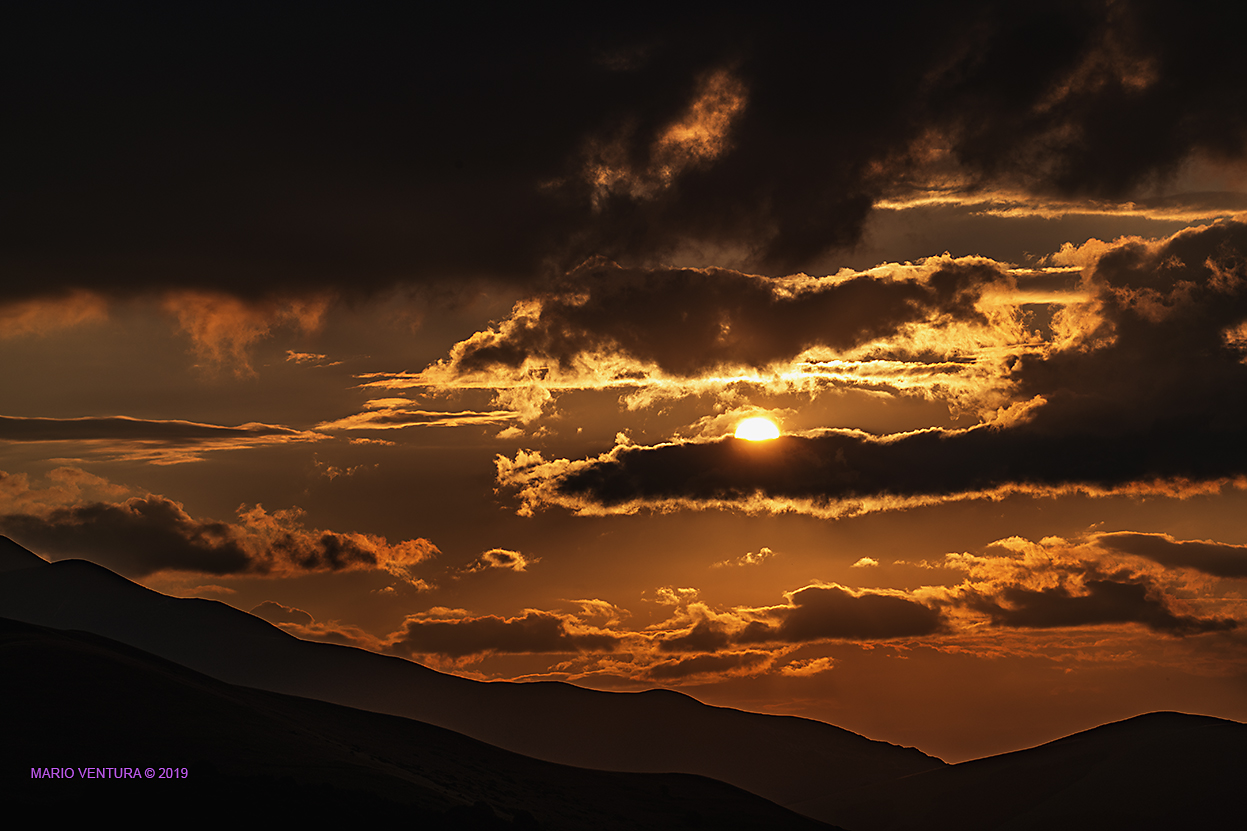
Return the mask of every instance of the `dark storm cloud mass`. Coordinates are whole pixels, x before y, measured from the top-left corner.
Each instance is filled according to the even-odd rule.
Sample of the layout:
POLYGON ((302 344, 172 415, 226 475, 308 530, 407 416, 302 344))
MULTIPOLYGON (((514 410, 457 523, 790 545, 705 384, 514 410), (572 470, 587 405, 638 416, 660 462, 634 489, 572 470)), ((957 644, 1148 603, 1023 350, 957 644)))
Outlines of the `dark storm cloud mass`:
POLYGON ((566 617, 547 612, 531 610, 519 617, 503 618, 494 615, 444 620, 408 619, 404 630, 390 646, 391 650, 401 654, 438 654, 456 658, 485 653, 569 653, 585 651, 610 652, 617 648, 619 639, 611 634, 569 631, 569 621, 566 617))
POLYGON ((526 511, 539 504, 562 504, 579 511, 632 510, 645 505, 769 507, 823 510, 832 514, 1011 489, 1044 493, 1071 486, 1097 492, 1143 484, 1236 481, 1247 475, 1247 442, 1243 430, 1247 402, 1247 224, 1228 222, 1182 232, 1162 242, 1127 241, 1110 247, 1084 275, 1096 309, 1082 323, 1073 345, 1024 357, 1010 372, 1018 400, 1036 403, 1024 417, 960 430, 929 430, 880 438, 845 429, 754 444, 733 439, 676 442, 650 447, 621 445, 597 458, 579 462, 548 462, 532 457, 499 464, 499 481, 519 488, 526 511))
POLYGON ((677 376, 691 376, 719 366, 763 367, 775 361, 790 360, 813 346, 845 350, 894 333, 904 324, 948 317, 964 320, 982 320, 975 304, 986 287, 1008 285, 1012 280, 997 263, 987 262, 951 262, 887 275, 859 274, 842 279, 777 281, 724 269, 626 269, 611 263, 588 265, 569 274, 560 288, 516 314, 499 329, 481 333, 459 345, 452 356, 452 370, 462 374, 499 366, 514 369, 533 359, 569 368, 575 359, 598 352, 618 352, 677 376))
POLYGON ((3 51, 7 121, 0 267, 8 276, 0 300, 84 288, 118 294, 171 287, 218 290, 248 297, 335 290, 352 294, 413 281, 451 287, 467 276, 532 280, 545 266, 560 271, 594 254, 630 263, 688 243, 745 248, 759 269, 792 270, 830 249, 853 244, 876 198, 908 192, 930 165, 952 165, 965 186, 1003 184, 1043 192, 1115 198, 1174 168, 1194 150, 1219 158, 1242 158, 1247 130, 1240 10, 1146 2, 984 3, 838 6, 824 16, 778 8, 664 7, 660 14, 492 8, 483 23, 476 8, 443 10, 435 21, 416 9, 303 4, 294 10, 254 4, 166 5, 33 4, 6 12, 3 51))
POLYGON ((1108 549, 1143 557, 1170 568, 1190 568, 1213 576, 1229 578, 1247 578, 1247 546, 1207 541, 1176 540, 1164 534, 1117 532, 1096 535, 1095 542, 1108 549))
POLYGON ((407 568, 436 554, 436 548, 426 540, 410 540, 393 546, 376 536, 309 529, 300 524, 298 511, 279 511, 269 515, 260 505, 240 513, 239 523, 194 519, 180 504, 159 495, 147 495, 117 503, 93 502, 55 508, 37 513, 13 513, 0 516, 0 529, 30 546, 60 557, 84 556, 127 575, 141 577, 161 571, 181 571, 215 575, 258 574, 282 575, 318 571, 339 571, 366 568, 383 569, 405 576, 407 568))

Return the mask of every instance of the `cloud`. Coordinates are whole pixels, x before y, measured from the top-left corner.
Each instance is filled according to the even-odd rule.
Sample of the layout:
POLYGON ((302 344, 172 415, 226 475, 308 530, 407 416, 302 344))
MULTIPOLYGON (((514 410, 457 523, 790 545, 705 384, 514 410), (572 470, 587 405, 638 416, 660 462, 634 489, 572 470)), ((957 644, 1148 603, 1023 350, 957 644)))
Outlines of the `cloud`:
POLYGON ((1075 594, 1064 585, 1037 590, 1011 586, 1002 588, 996 597, 970 597, 965 601, 970 608, 988 615, 996 626, 1023 628, 1046 628, 1129 623, 1139 623, 1155 631, 1173 635, 1187 635, 1235 629, 1238 622, 1225 618, 1201 618, 1173 613, 1163 600, 1154 595, 1154 586, 1137 577, 1132 579, 1082 579, 1083 593, 1075 594))
POLYGON ((23 510, 0 514, 0 530, 34 549, 61 557, 84 557, 136 578, 167 571, 220 575, 250 574, 272 576, 368 569, 383 570, 418 586, 424 584, 413 575, 412 568, 439 553, 429 540, 414 539, 392 544, 381 536, 306 528, 298 508, 269 513, 260 505, 240 507, 237 523, 193 519, 180 504, 160 495, 133 496, 120 502, 84 501, 73 498, 77 494, 63 494, 72 500, 69 505, 26 499, 23 510))
POLYGON ((343 430, 388 430, 415 427, 451 427, 493 425, 521 419, 521 413, 513 411, 461 411, 451 412, 422 409, 418 403, 405 398, 369 399, 363 412, 317 425, 318 430, 334 431, 343 430))
POLYGON ((314 619, 310 614, 303 610, 286 606, 275 601, 264 601, 250 610, 250 614, 255 615, 275 624, 288 623, 307 625, 313 623, 314 619))
POLYGON ((177 317, 182 330, 191 337, 193 349, 202 364, 213 369, 229 368, 239 375, 254 375, 248 359, 248 348, 269 334, 274 325, 293 324, 305 332, 317 331, 330 304, 328 295, 313 296, 297 295, 244 300, 223 293, 191 290, 170 292, 163 299, 165 310, 177 317))
POLYGON ((1189 568, 1214 576, 1228 578, 1247 578, 1247 546, 1208 541, 1176 540, 1168 534, 1125 532, 1096 534, 1094 539, 1097 544, 1107 549, 1146 558, 1170 568, 1189 568))
POLYGON ((700 378, 709 372, 763 371, 777 364, 786 365, 813 348, 842 353, 900 332, 906 326, 917 322, 991 324, 978 305, 986 293, 1014 286, 1008 269, 986 258, 933 258, 922 265, 888 265, 866 272, 846 272, 821 278, 800 275, 779 279, 724 269, 624 268, 609 262, 591 262, 568 274, 558 287, 520 302, 504 322, 455 345, 448 359, 421 374, 425 383, 461 383, 502 373, 515 383, 541 381, 603 385, 640 381, 651 374, 674 379, 700 378), (591 365, 606 358, 608 373, 591 365))
POLYGON ((1127 549, 1143 535, 1128 534, 1120 535, 1092 535, 1078 542, 1049 537, 1036 543, 1017 537, 999 541, 981 555, 947 554, 946 565, 968 572, 968 580, 952 588, 932 587, 921 592, 925 600, 940 608, 960 608, 985 616, 996 627, 1032 629, 1110 625, 1132 623, 1165 635, 1182 636, 1233 630, 1239 625, 1233 616, 1216 613, 1235 610, 1210 595, 1197 584, 1149 563, 1154 559, 1127 549), (1121 553, 1136 555, 1122 559, 1121 553))
POLYGON ((768 608, 764 618, 752 622, 735 637, 737 643, 781 642, 800 643, 826 639, 882 639, 928 635, 941 631, 944 627, 940 612, 899 593, 885 593, 866 590, 854 591, 838 585, 813 585, 786 594, 790 605, 768 608))
POLYGON ((842 429, 812 431, 756 445, 727 438, 672 441, 653 446, 621 444, 593 459, 548 461, 533 452, 498 458, 498 482, 519 494, 521 514, 554 504, 585 514, 714 507, 805 512, 831 517, 968 498, 996 498, 1012 492, 1033 494, 1152 492, 1182 495, 1247 482, 1247 448, 1240 435, 1247 410, 1247 357, 1233 333, 1247 318, 1247 224, 1226 221, 1156 241, 1129 239, 1110 244, 1094 242, 1062 254, 1067 261, 1083 260, 1083 282, 1091 300, 1056 312, 1051 344, 1002 363, 996 389, 1009 389, 1012 401, 983 423, 963 429, 933 429, 883 436, 842 429))
POLYGON ((734 560, 726 560, 711 564, 713 568, 732 566, 736 566, 757 565, 776 555, 769 547, 761 547, 757 553, 749 552, 734 560))
POLYGON ((314 366, 333 366, 340 365, 342 361, 329 361, 327 355, 320 353, 298 352, 294 350, 286 350, 286 360, 300 365, 307 364, 314 366))
POLYGON ((72 290, 61 296, 37 297, 0 304, 0 340, 32 335, 42 335, 59 330, 106 319, 108 310, 107 300, 85 289, 72 290))
POLYGON ((523 572, 532 564, 539 562, 539 558, 528 557, 520 552, 501 548, 494 548, 484 552, 472 563, 466 567, 466 571, 473 572, 494 569, 508 570, 516 572, 523 572))
POLYGON ((524 654, 540 653, 610 652, 617 648, 619 638, 614 634, 585 628, 575 618, 537 610, 528 610, 521 616, 506 618, 491 616, 436 619, 409 617, 402 632, 390 644, 389 649, 399 655, 434 654, 455 658, 492 653, 524 654))
POLYGON ((774 659, 773 655, 767 652, 755 651, 744 651, 719 654, 700 655, 657 662, 646 669, 643 676, 661 682, 680 681, 699 676, 712 676, 717 677, 761 674, 769 668, 774 659))
POLYGON ((179 420, 138 419, 125 416, 61 418, 19 417, 0 416, 0 441, 25 442, 74 442, 90 456, 127 461, 142 461, 153 464, 174 464, 201 461, 204 453, 253 448, 285 443, 319 441, 327 437, 312 431, 302 431, 283 426, 252 422, 232 427, 179 420))
MULTIPOLYGON (((177 282, 188 290, 253 299, 297 292, 381 292, 404 280, 448 291, 485 275, 533 285, 548 262, 557 270, 593 254, 638 260, 684 251, 723 252, 786 272, 857 241, 875 203, 919 193, 1009 188, 1033 195, 1122 200, 1178 171, 1194 154, 1231 162, 1244 156, 1235 12, 1138 2, 1010 8, 982 2, 896 15, 883 6, 854 8, 832 60, 825 60, 826 32, 780 10, 708 13, 694 6, 622 23, 606 10, 570 18, 552 12, 504 12, 493 30, 479 33, 471 71, 446 76, 460 50, 405 9, 379 10, 332 54, 316 47, 341 26, 329 11, 308 10, 294 34, 279 13, 157 15, 124 24, 99 12, 65 18, 37 9, 24 13, 22 47, 13 53, 17 126, 7 134, 9 156, 25 162, 5 188, 13 205, 0 247, 8 301, 85 288, 108 294, 137 293, 177 282), (106 96, 114 88, 128 90, 124 103, 106 96), (112 53, 133 55, 133 63, 106 60, 112 53), (134 70, 159 63, 159 78, 134 70)), ((231 357, 250 335, 240 330, 203 354, 231 357)), ((449 28, 471 27, 471 14, 455 10, 449 28)))

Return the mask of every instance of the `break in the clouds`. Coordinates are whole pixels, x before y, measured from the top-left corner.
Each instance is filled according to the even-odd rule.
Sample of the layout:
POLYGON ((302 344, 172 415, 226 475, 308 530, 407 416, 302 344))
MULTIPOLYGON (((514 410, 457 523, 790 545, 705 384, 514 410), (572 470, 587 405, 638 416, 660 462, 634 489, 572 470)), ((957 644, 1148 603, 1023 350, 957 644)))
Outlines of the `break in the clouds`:
POLYGON ((140 419, 123 416, 66 418, 10 417, 0 416, 0 441, 19 442, 73 442, 80 452, 91 456, 157 464, 172 464, 202 460, 205 452, 244 449, 283 443, 317 441, 326 437, 311 431, 302 431, 279 425, 248 423, 232 427, 179 420, 160 420, 140 419))
MULTIPOLYGON (((874 206, 883 200, 1007 188, 1029 194, 1124 199, 1176 172, 1194 155, 1233 162, 1245 155, 1238 11, 1147 2, 1006 5, 974 0, 956 5, 837 9, 832 30, 780 9, 669 8, 624 19, 606 9, 579 14, 499 9, 482 28, 471 10, 451 9, 444 27, 430 27, 418 12, 398 7, 360 12, 345 39, 338 10, 305 7, 295 28, 284 13, 247 6, 136 11, 83 8, 68 16, 35 4, 9 17, 7 59, 12 67, 4 157, 23 160, 5 183, 0 266, 8 276, 0 300, 16 301, 88 288, 104 298, 165 288, 172 274, 187 290, 252 299, 380 291, 404 282, 452 288, 477 277, 534 283, 594 255, 635 262, 679 252, 718 251, 775 272, 800 269, 826 252, 854 244, 874 206), (473 31, 466 60, 463 44, 444 31, 473 31)), ((228 352, 252 335, 216 342, 228 352)))
MULTIPOLYGON (((75 478, 62 476, 46 489, 31 488, 25 480, 15 482, 6 494, 10 512, 0 515, 0 530, 35 550, 59 557, 87 556, 124 574, 139 577, 166 571, 221 575, 262 575, 283 576, 311 572, 331 572, 366 569, 382 570, 420 587, 424 584, 411 571, 418 564, 434 556, 438 549, 426 539, 414 539, 392 544, 381 536, 306 528, 298 508, 268 512, 260 505, 240 507, 237 522, 198 519, 189 515, 181 504, 160 495, 146 494, 113 501, 83 498, 75 478)), ((88 485, 99 491, 98 477, 89 477, 88 485)))
POLYGON ((1081 265, 1086 302, 1065 306, 1053 315, 1053 336, 1041 347, 1001 364, 1000 385, 1011 390, 1012 404, 993 420, 960 430, 930 429, 883 437, 835 427, 754 444, 729 438, 677 441, 649 447, 621 444, 594 459, 549 461, 532 452, 498 460, 498 480, 518 492, 522 512, 559 504, 579 513, 627 513, 643 508, 735 507, 750 510, 798 510, 829 516, 1013 492, 1057 493, 1075 490, 1093 494, 1147 489, 1179 493, 1244 481, 1247 476, 1247 445, 1241 432, 1247 404, 1247 224, 1224 222, 1180 232, 1160 241, 1128 239, 1110 245, 1095 241, 1060 252, 1061 261, 1081 265))

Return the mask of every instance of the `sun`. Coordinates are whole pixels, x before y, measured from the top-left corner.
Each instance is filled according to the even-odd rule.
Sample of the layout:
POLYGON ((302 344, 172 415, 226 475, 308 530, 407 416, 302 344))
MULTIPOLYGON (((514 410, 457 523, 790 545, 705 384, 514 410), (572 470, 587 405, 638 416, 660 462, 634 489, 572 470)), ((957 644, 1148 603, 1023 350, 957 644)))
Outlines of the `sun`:
POLYGON ((764 441, 779 438, 780 430, 774 422, 764 417, 752 417, 742 421, 737 427, 734 436, 738 439, 742 439, 750 441, 764 441))

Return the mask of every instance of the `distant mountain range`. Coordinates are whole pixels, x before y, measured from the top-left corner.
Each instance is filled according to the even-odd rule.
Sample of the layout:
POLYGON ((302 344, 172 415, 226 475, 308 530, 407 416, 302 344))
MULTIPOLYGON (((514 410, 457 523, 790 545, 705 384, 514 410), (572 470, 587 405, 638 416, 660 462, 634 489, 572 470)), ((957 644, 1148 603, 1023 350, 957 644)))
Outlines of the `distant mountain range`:
MULTIPOLYGON (((354 648, 302 641, 222 602, 167 597, 81 559, 50 563, 0 536, 0 616, 56 630, 81 630, 151 653, 150 657, 84 634, 34 630, 13 635, 47 651, 11 667, 14 652, 6 646, 2 674, 9 679, 33 678, 33 667, 70 667, 70 655, 112 664, 79 680, 48 681, 53 690, 75 690, 81 701, 170 701, 166 709, 182 713, 215 713, 191 724, 174 719, 170 731, 195 728, 236 733, 258 711, 287 724, 288 737, 268 723, 253 743, 231 738, 220 755, 204 757, 207 769, 225 777, 271 777, 280 787, 350 801, 327 785, 371 794, 394 805, 418 805, 435 823, 484 822, 478 827, 800 827, 804 819, 720 785, 684 776, 671 781, 575 779, 591 775, 514 756, 515 752, 554 763, 608 771, 683 773, 718 779, 807 816, 855 831, 884 829, 1092 828, 1186 826, 1189 816, 1216 816, 1231 800, 1247 770, 1247 724, 1166 712, 1104 726, 1037 748, 951 766, 913 749, 875 741, 811 719, 762 715, 704 705, 683 694, 597 692, 562 683, 482 683, 354 648), (577 812, 613 805, 623 825, 600 823, 600 818, 577 812), (316 775, 278 760, 326 757, 316 775), (365 713, 270 694, 294 695, 373 712, 365 713), (643 809, 639 793, 653 793, 658 801, 643 809), (152 673, 168 682, 158 696, 152 673), (709 805, 740 805, 718 815, 709 805), (449 728, 495 748, 429 726, 449 728), (419 747, 449 749, 421 756, 419 747)), ((34 700, 61 702, 44 706, 45 726, 62 724, 46 706, 75 714, 79 736, 94 735, 92 725, 109 716, 43 691, 34 700)), ((32 721, 24 733, 35 751, 42 726, 32 721)), ((179 747, 209 746, 193 729, 179 747)), ((76 746, 69 733, 52 731, 63 739, 62 753, 76 746)), ((163 754, 174 764, 179 746, 167 745, 163 754)))

